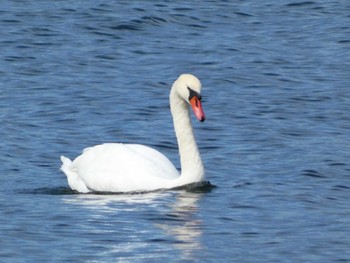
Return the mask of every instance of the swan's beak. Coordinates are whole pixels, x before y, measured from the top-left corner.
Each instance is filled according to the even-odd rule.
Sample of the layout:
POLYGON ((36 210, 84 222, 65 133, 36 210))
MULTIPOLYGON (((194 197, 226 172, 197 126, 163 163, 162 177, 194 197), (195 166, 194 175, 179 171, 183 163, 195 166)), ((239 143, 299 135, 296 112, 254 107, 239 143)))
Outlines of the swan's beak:
POLYGON ((202 108, 202 105, 200 100, 195 96, 193 96, 190 100, 190 104, 197 119, 202 122, 204 121, 206 117, 202 108))

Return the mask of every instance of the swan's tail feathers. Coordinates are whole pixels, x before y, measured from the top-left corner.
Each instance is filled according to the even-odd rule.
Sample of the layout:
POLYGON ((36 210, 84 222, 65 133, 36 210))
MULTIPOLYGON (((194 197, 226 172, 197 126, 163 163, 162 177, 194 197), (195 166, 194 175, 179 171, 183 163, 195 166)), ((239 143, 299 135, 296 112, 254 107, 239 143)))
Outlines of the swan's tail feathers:
POLYGON ((72 161, 64 156, 61 156, 61 158, 62 164, 60 169, 64 172, 67 177, 68 183, 71 189, 83 193, 87 193, 91 191, 87 188, 87 187, 84 182, 80 177, 77 169, 74 165, 72 161))

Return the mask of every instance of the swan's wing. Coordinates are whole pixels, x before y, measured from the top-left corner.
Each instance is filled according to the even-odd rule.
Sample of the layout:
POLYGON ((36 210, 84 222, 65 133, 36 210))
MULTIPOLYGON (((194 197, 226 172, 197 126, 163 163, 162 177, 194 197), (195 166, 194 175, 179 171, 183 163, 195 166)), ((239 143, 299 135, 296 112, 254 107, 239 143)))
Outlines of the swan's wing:
POLYGON ((162 174, 162 177, 172 179, 179 177, 179 173, 173 164, 165 155, 158 151, 150 147, 138 144, 122 144, 126 147, 136 155, 135 157, 137 156, 140 158, 136 158, 140 161, 145 162, 145 166, 147 166, 151 165, 152 166, 154 170, 164 171, 164 174, 162 174))
POLYGON ((83 180, 88 188, 97 191, 131 191, 136 189, 143 190, 162 188, 166 187, 168 183, 174 179, 178 178, 179 174, 174 166, 167 157, 158 151, 146 146, 135 144, 129 144, 109 143, 88 148, 84 150, 82 155, 78 156, 73 162, 74 167, 82 180, 83 180))

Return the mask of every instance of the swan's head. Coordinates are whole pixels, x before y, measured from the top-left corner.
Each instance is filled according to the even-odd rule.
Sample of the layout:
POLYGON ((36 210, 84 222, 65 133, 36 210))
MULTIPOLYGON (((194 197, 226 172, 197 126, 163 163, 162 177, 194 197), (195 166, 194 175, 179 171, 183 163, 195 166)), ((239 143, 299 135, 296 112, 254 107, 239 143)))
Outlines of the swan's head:
POLYGON ((185 101, 190 104, 192 108, 195 115, 199 121, 203 122, 206 118, 204 112, 202 108, 201 99, 202 98, 201 93, 201 83, 198 78, 193 75, 189 74, 183 74, 179 76, 179 77, 175 82, 174 84, 177 94, 185 101))

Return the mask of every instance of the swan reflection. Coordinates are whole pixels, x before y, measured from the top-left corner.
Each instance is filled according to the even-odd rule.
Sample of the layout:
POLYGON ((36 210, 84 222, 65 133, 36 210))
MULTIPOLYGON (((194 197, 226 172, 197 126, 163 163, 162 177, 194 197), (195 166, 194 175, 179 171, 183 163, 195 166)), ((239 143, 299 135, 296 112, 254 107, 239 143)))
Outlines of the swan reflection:
POLYGON ((118 195, 99 195, 95 194, 75 195, 64 196, 64 201, 69 204, 79 205, 90 210, 88 214, 90 218, 82 222, 82 228, 92 234, 97 234, 102 235, 100 239, 106 239, 107 234, 109 242, 103 244, 104 250, 100 255, 121 259, 132 259, 136 257, 139 259, 158 258, 166 254, 173 254, 177 256, 177 259, 184 260, 195 259, 196 251, 201 250, 202 222, 198 216, 198 202, 204 193, 194 193, 183 191, 165 191, 142 194, 118 195))
POLYGON ((165 220, 155 224, 159 228, 163 230, 166 234, 175 238, 177 242, 174 243, 174 246, 181 251, 183 259, 194 259, 195 255, 194 252, 202 248, 201 244, 202 228, 202 221, 198 217, 198 207, 197 203, 200 198, 202 194, 198 194, 185 192, 182 192, 177 195, 175 202, 171 206, 171 212, 167 216, 172 218, 176 218, 176 220, 170 221, 165 220))

